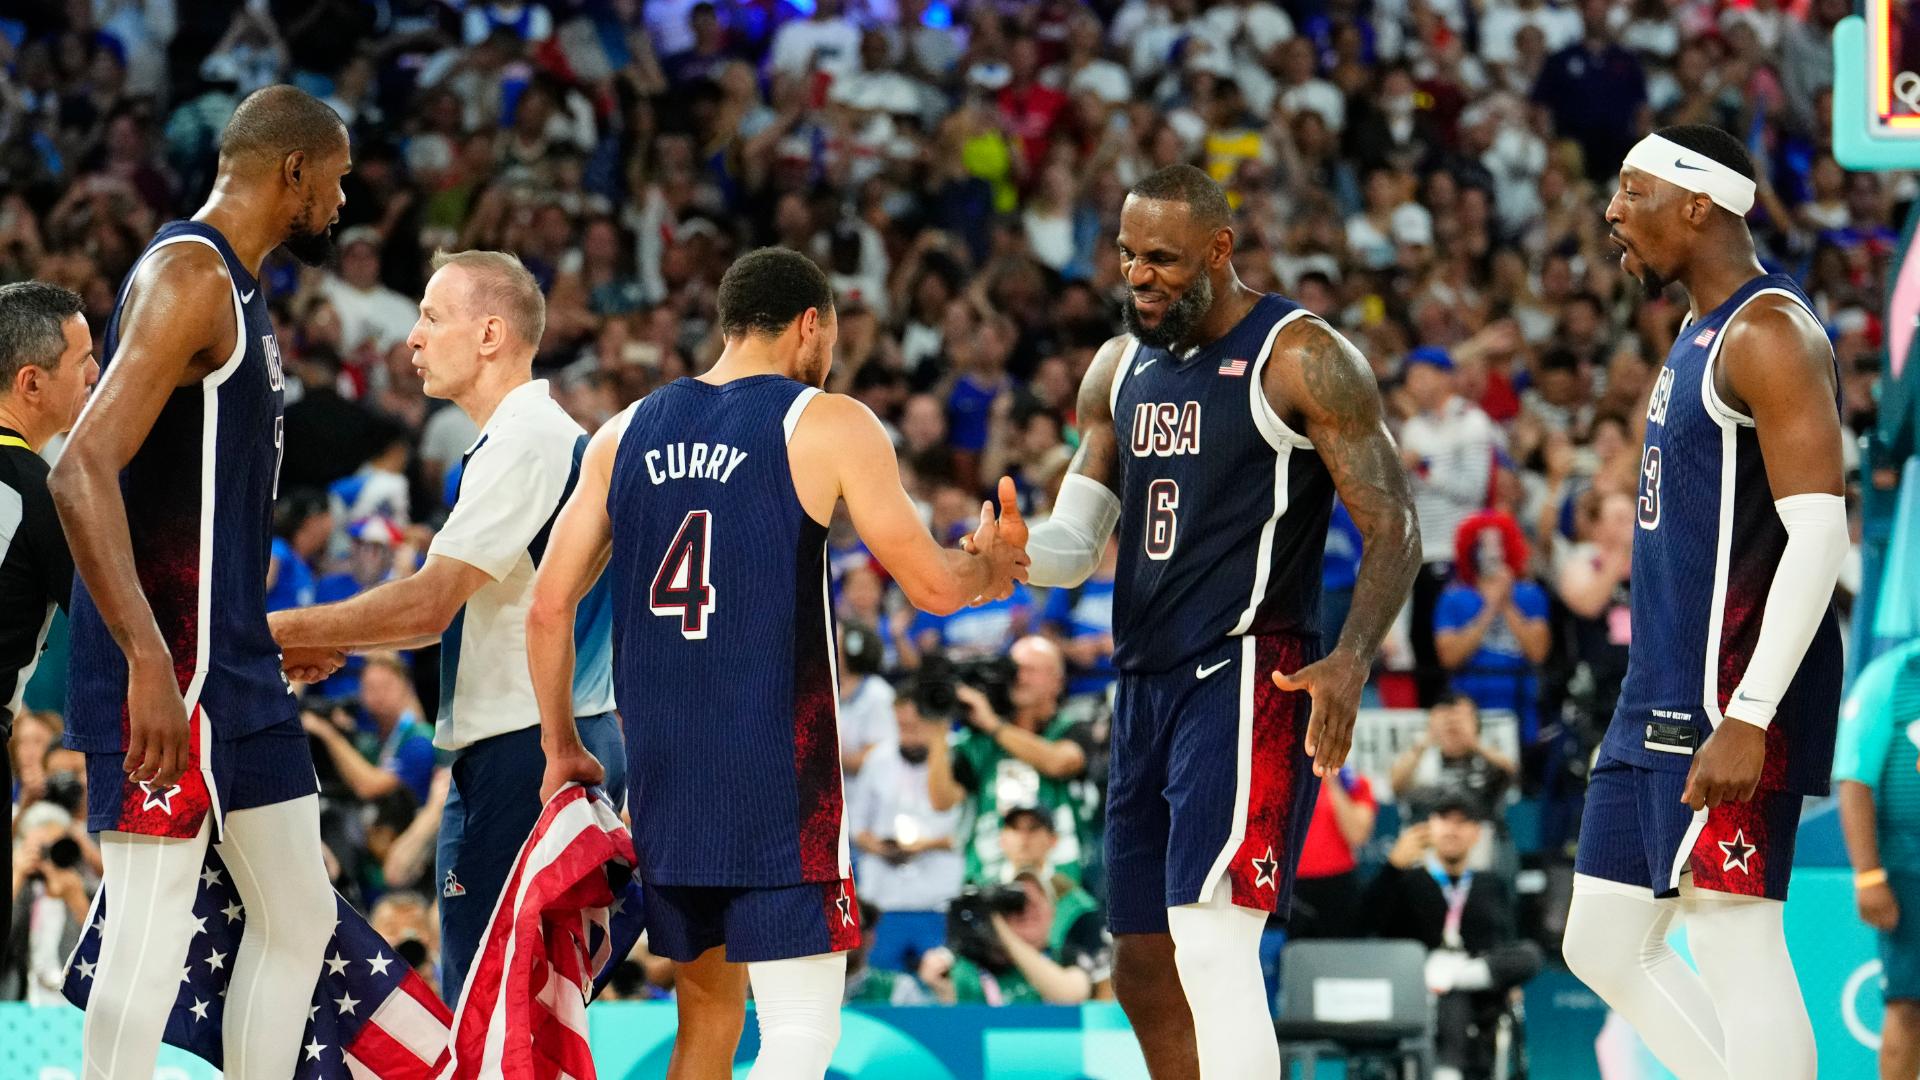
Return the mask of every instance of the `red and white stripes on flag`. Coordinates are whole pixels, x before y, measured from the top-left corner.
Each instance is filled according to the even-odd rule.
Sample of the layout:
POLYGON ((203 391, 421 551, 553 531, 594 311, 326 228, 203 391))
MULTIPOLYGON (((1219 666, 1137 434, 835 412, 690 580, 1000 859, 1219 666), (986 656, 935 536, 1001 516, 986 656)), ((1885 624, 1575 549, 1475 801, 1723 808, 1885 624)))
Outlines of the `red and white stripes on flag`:
POLYGON ((1218 370, 1218 374, 1234 377, 1244 377, 1248 369, 1249 362, 1246 358, 1223 361, 1218 370))
POLYGON ((500 1078, 504 1080, 592 1080, 596 1076, 589 1048, 587 1012, 595 975, 610 959, 609 917, 636 862, 633 842, 611 804, 576 784, 569 784, 550 800, 516 861, 499 899, 455 1012, 450 1056, 437 1079, 500 1078))

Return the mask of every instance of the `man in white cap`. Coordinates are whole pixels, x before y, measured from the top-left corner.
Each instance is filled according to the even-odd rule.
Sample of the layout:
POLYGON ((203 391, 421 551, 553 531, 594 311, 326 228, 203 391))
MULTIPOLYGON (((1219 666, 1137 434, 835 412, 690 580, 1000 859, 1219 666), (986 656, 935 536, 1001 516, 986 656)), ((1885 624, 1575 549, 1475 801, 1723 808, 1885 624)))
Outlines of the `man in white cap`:
POLYGON ((1823 327, 1793 279, 1761 268, 1745 220, 1756 194, 1752 163, 1738 140, 1714 127, 1691 125, 1661 129, 1628 152, 1607 217, 1625 269, 1656 295, 1670 282, 1686 289, 1691 312, 1654 383, 1647 408, 1633 557, 1633 638, 1628 673, 1590 781, 1564 949, 1570 967, 1638 1030, 1657 1057, 1684 1080, 1761 1076, 1790 1080, 1816 1076, 1815 1041, 1784 938, 1783 911, 1802 796, 1827 794, 1842 679, 1842 649, 1831 596, 1848 545, 1836 365, 1823 327), (1666 943, 1667 929, 1684 913, 1697 974, 1666 943))

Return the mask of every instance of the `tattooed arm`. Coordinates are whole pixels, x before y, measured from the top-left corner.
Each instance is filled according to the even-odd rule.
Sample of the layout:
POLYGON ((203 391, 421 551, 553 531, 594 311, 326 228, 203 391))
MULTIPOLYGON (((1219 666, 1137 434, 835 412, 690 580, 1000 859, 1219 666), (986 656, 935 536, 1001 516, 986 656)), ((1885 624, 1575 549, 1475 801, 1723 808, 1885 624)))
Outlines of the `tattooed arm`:
POLYGON ((1275 342, 1273 361, 1266 366, 1264 391, 1278 415, 1299 417, 1364 540, 1349 616, 1338 641, 1322 660, 1290 675, 1275 671, 1272 679, 1283 689, 1309 691, 1313 701, 1305 742, 1317 775, 1330 777, 1343 763, 1350 747, 1360 695, 1378 647, 1407 598, 1421 561, 1416 519, 1406 469, 1385 426, 1377 386, 1366 359, 1343 337, 1319 320, 1302 318, 1286 327, 1275 342))

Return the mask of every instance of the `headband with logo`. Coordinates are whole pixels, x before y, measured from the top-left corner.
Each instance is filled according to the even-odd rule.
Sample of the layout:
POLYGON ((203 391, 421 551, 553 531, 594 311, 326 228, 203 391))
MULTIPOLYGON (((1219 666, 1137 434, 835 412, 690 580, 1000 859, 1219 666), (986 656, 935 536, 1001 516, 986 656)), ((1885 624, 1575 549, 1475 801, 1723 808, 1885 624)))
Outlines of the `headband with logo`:
POLYGON ((1755 202, 1756 184, 1754 180, 1740 175, 1728 166, 1656 134, 1650 134, 1634 146, 1625 157, 1624 165, 1664 180, 1685 190, 1705 194, 1717 205, 1743 219, 1755 202))

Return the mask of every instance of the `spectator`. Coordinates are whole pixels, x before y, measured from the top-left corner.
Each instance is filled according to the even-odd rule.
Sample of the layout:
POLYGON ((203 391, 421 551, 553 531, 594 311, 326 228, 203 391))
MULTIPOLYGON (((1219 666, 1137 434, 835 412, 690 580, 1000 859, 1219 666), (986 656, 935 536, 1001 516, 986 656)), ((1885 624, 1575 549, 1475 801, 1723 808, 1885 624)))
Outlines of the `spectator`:
MULTIPOLYGON (((1111 999, 1112 943, 1096 900, 1067 877, 1028 870, 1020 872, 1009 884, 962 894, 949 914, 949 946, 929 952, 920 965, 921 979, 944 1004, 1080 1004, 1095 998, 1111 999)), ((1017 808, 1006 813, 1006 828, 1026 834, 1004 844, 1030 866, 1050 863, 1053 856, 1045 849, 1055 839, 1049 817, 1032 808, 1017 808)))
POLYGON ((861 1004, 902 1006, 928 1004, 930 1000, 926 992, 913 977, 905 972, 871 966, 870 960, 878 927, 883 917, 883 911, 865 898, 866 890, 863 886, 860 904, 861 943, 848 954, 843 1005, 861 1004))
POLYGON ((1395 797, 1411 808, 1415 817, 1423 816, 1419 798, 1435 791, 1462 792, 1476 800, 1476 820, 1493 820, 1503 811, 1503 799, 1516 777, 1515 761, 1486 744, 1481 738, 1478 710, 1469 696, 1451 692, 1429 710, 1429 731, 1395 759, 1390 771, 1390 783, 1395 797))
POLYGON ((1539 971, 1543 958, 1537 945, 1519 938, 1515 900, 1503 880, 1470 868, 1470 857, 1483 840, 1478 798, 1465 792, 1448 792, 1434 799, 1425 820, 1410 824, 1401 834, 1365 897, 1366 919, 1376 936, 1417 940, 1431 952, 1425 969, 1429 988, 1437 995, 1436 1062, 1467 1080, 1491 1078, 1500 1017, 1508 1011, 1510 994, 1539 971))
POLYGON ((894 691, 880 674, 884 654, 878 634, 869 624, 843 620, 839 625, 840 718, 839 725, 843 781, 851 805, 864 763, 873 751, 895 738, 894 691))
POLYGON ((1552 646, 1546 590, 1526 576, 1529 553, 1517 521, 1502 511, 1484 511, 1463 521, 1455 537, 1454 582, 1442 593, 1435 610, 1435 647, 1440 662, 1451 674, 1452 689, 1470 697, 1478 710, 1509 710, 1517 716, 1523 745, 1532 743, 1536 730, 1536 673, 1552 646))
POLYGON ((936 809, 930 800, 929 771, 930 745, 945 738, 941 726, 922 717, 910 698, 902 697, 893 702, 896 733, 873 748, 849 803, 849 823, 860 855, 859 880, 860 895, 887 911, 938 912, 959 890, 965 866, 958 850, 959 813, 953 808, 936 809))
POLYGON ((334 519, 327 500, 309 490, 288 492, 275 505, 275 533, 271 544, 267 583, 266 607, 268 611, 311 605, 316 599, 315 565, 324 557, 334 526, 334 519))
POLYGON ((1436 702, 1448 681, 1434 646, 1434 616, 1439 597, 1448 583, 1458 529, 1463 521, 1487 503, 1497 434, 1485 413, 1456 394, 1453 361, 1444 349, 1423 346, 1409 354, 1405 362, 1405 388, 1416 412, 1405 420, 1400 435, 1403 456, 1411 473, 1424 561, 1412 595, 1412 641, 1422 706, 1436 702))
POLYGON ((52 801, 41 801, 24 810, 16 824, 18 840, 13 853, 11 891, 14 920, 5 940, 6 968, 0 968, 0 1000, 22 1000, 33 1005, 53 1005, 65 1002, 61 992, 67 960, 78 943, 98 881, 97 872, 86 865, 83 843, 92 846, 68 809, 52 801))
POLYGON ((369 924, 431 988, 438 986, 438 920, 433 917, 433 909, 425 897, 415 891, 390 892, 374 905, 369 915, 369 924))
POLYGON ((1362 547, 1362 537, 1344 505, 1336 498, 1330 519, 1323 562, 1321 637, 1322 642, 1337 642, 1350 608, 1362 547))
POLYGON ((1078 586, 1057 588, 1049 591, 1041 620, 1043 631, 1057 644, 1067 658, 1069 675, 1068 696, 1105 695, 1118 679, 1113 663, 1112 606, 1118 558, 1119 540, 1110 537, 1101 560, 1087 580, 1078 586))
MULTIPOLYGON (((1064 659, 1059 647, 1042 637, 1026 637, 1015 643, 1009 655, 1016 671, 1004 700, 996 702, 975 686, 960 682, 950 691, 965 725, 948 743, 937 739, 930 741, 929 790, 932 807, 942 812, 964 804, 966 880, 977 883, 1007 881, 1011 871, 1000 842, 1000 818, 1010 806, 1037 806, 1052 819, 1061 842, 1050 850, 1054 870, 1078 881, 1090 852, 1085 833, 1086 794, 1076 782, 1084 776, 1093 748, 1091 725, 1065 717, 1059 710, 1065 685, 1064 659)), ((924 716, 924 701, 948 676, 923 668, 914 694, 924 716)))
POLYGON ((337 772, 358 799, 373 801, 405 788, 417 804, 426 802, 436 762, 431 727, 422 722, 422 708, 413 690, 407 667, 391 653, 368 657, 361 675, 361 703, 372 726, 369 755, 356 744, 357 725, 350 709, 336 706, 333 717, 323 717, 311 709, 302 713, 302 726, 323 745, 337 772))
POLYGON ((1361 894, 1358 855, 1371 838, 1378 810, 1369 780, 1349 766, 1340 768, 1336 782, 1321 785, 1301 850, 1287 931, 1291 938, 1344 938, 1357 936, 1361 928, 1358 917, 1361 894))
POLYGON ((376 357, 405 339, 418 317, 416 302, 385 286, 380 279, 382 237, 377 227, 361 226, 346 230, 339 239, 339 273, 323 277, 318 293, 336 310, 341 322, 341 352, 350 360, 366 348, 376 357))
POLYGON ((1610 181, 1635 137, 1647 96, 1644 69, 1637 55, 1614 41, 1610 16, 1614 9, 1609 0, 1581 0, 1580 9, 1583 28, 1581 41, 1552 54, 1533 91, 1534 100, 1547 108, 1558 131, 1579 143, 1589 179, 1610 181))
POLYGON ((1556 589, 1571 618, 1573 661, 1587 673, 1580 684, 1593 687, 1590 701, 1584 710, 1596 735, 1610 719, 1627 666, 1627 653, 1632 640, 1631 570, 1635 520, 1635 497, 1624 493, 1603 494, 1596 491, 1582 501, 1582 535, 1587 538, 1571 547, 1559 572, 1556 589))

